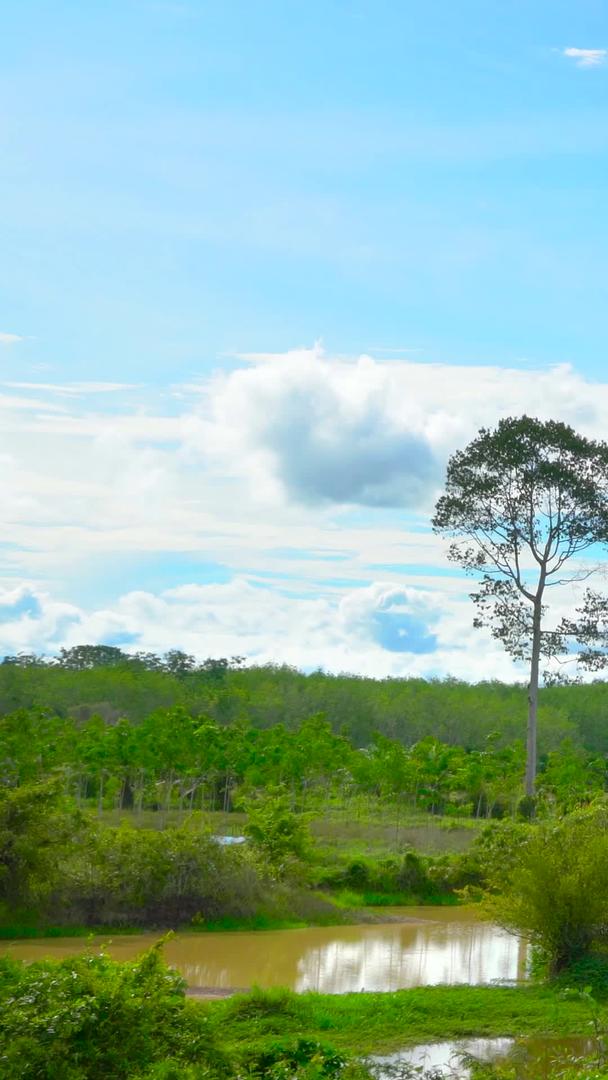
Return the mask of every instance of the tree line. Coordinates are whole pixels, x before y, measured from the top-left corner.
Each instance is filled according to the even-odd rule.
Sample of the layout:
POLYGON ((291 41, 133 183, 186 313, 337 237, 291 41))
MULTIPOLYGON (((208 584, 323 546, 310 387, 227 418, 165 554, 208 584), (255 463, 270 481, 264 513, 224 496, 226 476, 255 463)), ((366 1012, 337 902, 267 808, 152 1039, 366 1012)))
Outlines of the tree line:
MULTIPOLYGON (((10 789, 56 777, 76 804, 102 813, 113 810, 156 811, 165 816, 174 811, 232 811, 256 791, 285 790, 297 811, 362 800, 367 806, 392 802, 412 811, 482 817, 515 816, 522 793, 525 750, 523 739, 507 742, 495 731, 486 736, 480 747, 467 747, 428 735, 407 745, 377 731, 362 749, 345 734, 336 732, 323 712, 311 715, 291 728, 280 722, 260 728, 240 715, 228 722, 177 705, 154 710, 138 721, 123 716, 111 721, 96 711, 84 716, 82 707, 64 714, 41 708, 22 708, 0 716, 0 783, 10 789)), ((605 756, 585 749, 569 738, 561 739, 542 755, 539 794, 549 808, 569 809, 604 791, 608 777, 605 756)))
MULTIPOLYGON (((336 734, 345 734, 356 747, 367 747, 377 732, 407 745, 431 735, 448 744, 481 750, 488 736, 496 734, 502 746, 525 736, 527 691, 523 684, 485 681, 473 685, 457 679, 389 678, 379 679, 347 674, 332 675, 320 670, 304 673, 286 665, 245 666, 237 659, 209 658, 198 664, 184 653, 132 655, 107 646, 81 646, 55 658, 18 656, 5 658, 0 665, 0 716, 22 708, 44 710, 81 723, 96 713, 111 725, 123 716, 136 724, 156 709, 182 706, 194 715, 208 714, 221 725, 244 721, 262 729, 281 723, 291 731, 311 716, 322 712, 336 734), (88 663, 80 663, 84 651, 88 663)), ((541 757, 568 738, 593 753, 608 754, 608 684, 599 679, 589 683, 549 686, 540 689, 538 714, 539 750, 541 757)))

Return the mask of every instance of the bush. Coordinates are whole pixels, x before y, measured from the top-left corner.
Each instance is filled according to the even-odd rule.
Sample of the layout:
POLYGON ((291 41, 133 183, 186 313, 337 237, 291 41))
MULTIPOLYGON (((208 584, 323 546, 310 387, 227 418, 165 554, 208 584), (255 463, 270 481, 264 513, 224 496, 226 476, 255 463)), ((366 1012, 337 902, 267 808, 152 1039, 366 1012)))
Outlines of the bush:
POLYGON ((120 1080, 146 1074, 149 1068, 169 1058, 206 1068, 208 1077, 219 1078, 232 1076, 229 1062, 218 1047, 204 1013, 184 997, 184 980, 164 965, 157 946, 133 963, 118 964, 101 955, 78 957, 63 961, 18 965, 6 960, 0 961, 0 1071, 5 1080, 34 1080, 44 1076, 48 1080, 120 1080))
POLYGON ((42 909, 62 870, 65 847, 68 842, 77 842, 84 828, 84 819, 62 799, 58 783, 51 782, 32 784, 13 789, 0 788, 0 916, 4 917, 16 911, 33 913, 42 909))
POLYGON ((284 1028, 285 1021, 293 1021, 298 1027, 303 1027, 311 1018, 310 1006, 305 998, 288 989, 280 988, 262 989, 254 986, 247 994, 234 995, 226 1004, 226 1016, 229 1021, 232 1019, 261 1021, 270 1019, 284 1028))
POLYGON ((397 870, 395 878, 397 884, 400 890, 412 893, 416 895, 421 895, 428 890, 429 881, 428 879, 427 868, 422 858, 414 852, 408 852, 404 856, 400 866, 397 870))
POLYGON ((352 890, 365 896, 365 903, 398 903, 408 899, 423 902, 441 895, 448 896, 471 884, 477 885, 480 877, 477 867, 468 855, 423 856, 413 851, 408 851, 400 858, 387 858, 378 860, 360 858, 326 872, 321 883, 327 888, 352 890))
POLYGON ((266 903, 267 888, 259 873, 242 851, 220 847, 210 836, 188 826, 170 827, 162 831, 136 829, 126 824, 116 828, 101 827, 89 833, 86 843, 72 851, 64 866, 62 883, 50 900, 48 917, 83 925, 113 925, 176 926, 192 921, 202 922, 223 917, 245 918, 256 914, 266 903))
POLYGON ((304 864, 309 861, 311 854, 311 837, 307 818, 301 814, 295 813, 291 808, 289 797, 281 790, 269 790, 252 798, 242 799, 242 805, 248 816, 245 833, 264 862, 278 878, 294 877, 302 877, 304 864))
POLYGON ((308 1078, 317 1080, 343 1077, 348 1063, 346 1057, 331 1047, 309 1039, 298 1038, 292 1041, 283 1039, 259 1051, 245 1055, 245 1064, 252 1076, 268 1077, 274 1080, 298 1080, 308 1078))
POLYGON ((354 860, 345 869, 341 882, 347 887, 357 890, 361 890, 367 888, 370 883, 370 869, 368 865, 361 860, 354 860))
POLYGON ((568 989, 574 988, 591 992, 599 999, 608 997, 608 956, 591 954, 573 963, 559 976, 559 981, 568 989))
POLYGON ((500 867, 495 862, 490 879, 497 891, 490 903, 493 916, 506 927, 525 934, 547 957, 553 974, 589 955, 605 938, 608 927, 608 832, 605 807, 572 814, 556 823, 546 823, 528 827, 525 833, 511 832, 506 861, 500 867))
MULTIPOLYGON (((189 824, 158 830, 138 829, 124 823, 118 827, 102 826, 74 809, 63 797, 56 782, 0 791, 0 925, 33 929, 40 926, 137 926, 170 927, 232 919, 240 922, 258 918, 274 921, 328 917, 329 905, 298 888, 295 878, 278 872, 276 862, 266 863, 250 849, 220 846, 211 835, 189 824)), ((277 832, 292 851, 301 850, 293 834, 283 834, 277 822, 277 832)), ((275 836, 273 851, 278 852, 280 845, 275 836)))
POLYGON ((24 965, 0 958, 0 1075, 7 1080, 221 1080, 371 1080, 368 1071, 327 1045, 300 1036, 298 1032, 311 1018, 307 1001, 286 991, 256 991, 228 1002, 225 1020, 250 1020, 254 1031, 253 1042, 226 1053, 220 1044, 218 1031, 229 1036, 229 1024, 213 1026, 210 1012, 203 1006, 185 999, 183 979, 163 964, 159 944, 134 963, 117 963, 96 955, 24 965), (285 1034, 286 1021, 293 1024, 293 1035, 285 1034), (260 1034, 268 1036, 260 1044, 260 1034))

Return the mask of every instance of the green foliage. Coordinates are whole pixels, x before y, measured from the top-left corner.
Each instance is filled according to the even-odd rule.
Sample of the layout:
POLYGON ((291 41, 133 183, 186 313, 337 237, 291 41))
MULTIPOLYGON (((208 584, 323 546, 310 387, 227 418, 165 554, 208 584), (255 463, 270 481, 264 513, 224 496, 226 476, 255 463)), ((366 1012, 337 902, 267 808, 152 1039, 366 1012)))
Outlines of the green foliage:
POLYGON ((379 858, 361 857, 351 860, 340 858, 333 860, 333 865, 324 869, 320 884, 325 888, 337 889, 342 905, 354 907, 364 904, 371 906, 395 905, 412 903, 455 902, 457 893, 468 886, 480 884, 482 877, 475 857, 450 855, 424 857, 413 851, 407 851, 399 857, 379 858))
MULTIPOLYGON (((468 1069, 469 1080, 538 1080, 539 1074, 538 1069, 543 1068, 542 1077, 551 1077, 551 1080, 608 1080, 608 1066, 598 1064, 597 1061, 573 1058, 570 1062, 563 1061, 552 1066, 548 1064, 541 1065, 537 1062, 531 1062, 528 1066, 525 1060, 509 1060, 494 1062, 477 1061, 466 1054, 462 1062, 468 1069)), ((420 1080, 455 1080, 455 1072, 438 1070, 428 1074, 420 1073, 420 1080)))
POLYGON ((226 1016, 229 1021, 244 1020, 260 1022, 270 1022, 272 1031, 277 1030, 284 1031, 286 1022, 289 1026, 304 1027, 311 1022, 312 1016, 309 999, 284 988, 275 988, 265 989, 255 986, 245 994, 234 995, 226 1005, 226 1016))
MULTIPOLYGON (((98 1080, 229 1080, 318 1080, 322 1077, 361 1080, 369 1074, 351 1059, 345 1048, 358 1053, 401 1046, 406 1042, 463 1037, 471 1034, 580 1033, 587 1031, 589 1008, 586 994, 569 994, 547 988, 434 987, 388 994, 298 995, 283 991, 261 991, 203 1005, 185 999, 182 979, 165 967, 157 947, 134 963, 117 963, 98 955, 25 965, 6 960, 0 961, 0 1072, 8 1080, 98 1080)), ((605 1026, 606 1012, 601 1004, 596 1007, 597 1023, 605 1026)))
MULTIPOLYGON (((66 794, 102 815, 114 810, 159 811, 161 823, 175 811, 231 810, 239 796, 255 800, 256 793, 283 786, 294 810, 326 808, 330 801, 365 797, 408 810, 482 818, 512 816, 521 797, 524 765, 523 733, 526 704, 523 688, 490 683, 472 687, 456 681, 390 680, 378 681, 314 674, 306 676, 286 668, 243 669, 216 661, 182 670, 178 663, 101 656, 95 647, 78 647, 67 661, 54 664, 0 664, 0 779, 14 787, 60 775, 66 794)), ((542 754, 539 793, 542 806, 566 810, 604 788, 606 777, 600 751, 608 749, 604 684, 549 688, 542 692, 539 710, 539 743, 542 754)))
MULTIPOLYGON (((329 1080, 344 1077, 348 1062, 344 1054, 338 1052, 332 1047, 318 1041, 299 1037, 295 1039, 277 1041, 270 1043, 263 1049, 246 1054, 244 1064, 251 1076, 266 1077, 270 1080, 329 1080)), ((361 1068, 360 1074, 369 1078, 369 1073, 361 1068)), ((349 1070, 350 1077, 355 1075, 353 1071, 349 1070)))
POLYGON ((208 833, 190 823, 161 830, 136 829, 126 823, 117 828, 97 824, 69 806, 55 782, 4 790, 0 796, 0 925, 47 926, 178 926, 192 922, 198 925, 223 919, 281 921, 302 918, 307 904, 321 915, 325 905, 272 882, 270 869, 252 859, 247 849, 220 846, 208 833))
POLYGON ((548 658, 565 651, 564 627, 541 632, 540 625, 546 588, 561 584, 568 573, 563 564, 593 545, 608 542, 608 444, 584 438, 563 422, 523 416, 503 418, 494 430, 482 429, 466 448, 453 454, 448 463, 445 494, 438 500, 433 523, 436 530, 453 538, 448 557, 470 572, 480 574, 480 590, 472 596, 478 607, 477 626, 488 625, 494 635, 515 658, 530 660, 537 631, 540 654, 548 658), (534 624, 535 613, 540 618, 537 629, 534 624))
POLYGON ((64 854, 66 844, 76 840, 83 827, 82 817, 65 805, 58 784, 52 781, 14 789, 0 788, 0 916, 8 911, 24 908, 35 908, 42 904, 52 888, 64 854))
MULTIPOLYGON (((85 926, 269 925, 337 919, 340 915, 300 885, 319 886, 367 903, 449 900, 461 889, 480 890, 486 871, 483 851, 461 857, 429 857, 436 850, 464 848, 481 820, 511 820, 522 807, 523 744, 515 737, 523 714, 521 688, 488 684, 473 688, 455 681, 391 680, 382 682, 301 674, 285 668, 242 669, 237 663, 210 661, 198 666, 182 655, 132 658, 78 646, 53 665, 34 660, 0 665, 0 927, 85 926), (206 814, 222 809, 229 832, 246 831, 250 842, 241 848, 220 848, 210 837, 206 814), (410 827, 422 811, 437 819, 435 828, 410 827), (245 821, 230 817, 240 800, 247 810, 245 821), (348 718, 353 735, 335 734, 348 718), (440 832, 452 818, 457 833, 440 832), (128 816, 131 826, 107 827, 128 816), (311 842, 309 824, 313 816, 316 845, 311 842), (2 712, 8 700, 20 708, 2 712), (356 744, 367 733, 366 749, 356 744)), ((548 689, 538 717, 547 737, 534 812, 543 819, 584 803, 604 790, 607 769, 596 747, 587 751, 572 736, 579 729, 599 744, 604 689, 600 685, 548 689)))
POLYGON ((495 890, 503 887, 509 880, 522 850, 531 835, 531 827, 521 820, 487 824, 477 835, 469 852, 465 854, 464 861, 473 881, 478 884, 487 884, 490 888, 495 890))
POLYGON ((241 851, 221 847, 210 836, 186 824, 180 827, 169 827, 162 831, 137 829, 125 824, 117 828, 99 827, 91 829, 86 844, 74 854, 68 854, 63 873, 62 884, 55 897, 51 915, 69 911, 75 921, 96 925, 146 925, 169 926, 183 925, 196 917, 197 921, 229 916, 238 917, 254 913, 264 899, 265 885, 255 868, 241 851))
POLYGON ((592 955, 588 955, 570 964, 556 979, 556 983, 567 989, 575 989, 587 991, 593 994, 596 998, 604 1000, 608 999, 608 956, 604 953, 597 953, 592 955))
POLYGON ((312 1011, 276 993, 265 998, 260 991, 242 999, 229 1003, 233 1024, 241 1020, 253 1026, 252 1037, 239 1046, 225 1047, 228 1025, 214 1023, 210 1009, 185 999, 183 980, 162 962, 160 944, 133 963, 116 963, 101 955, 88 955, 58 962, 36 963, 28 966, 0 959, 0 1070, 6 1080, 147 1080, 321 1080, 366 1080, 370 1073, 321 1040, 285 1031, 297 1014, 300 1025, 313 1023, 312 1011), (266 1021, 266 1039, 260 1021, 266 1021))
POLYGON ((546 801, 558 806, 560 810, 568 812, 600 795, 606 788, 606 761, 602 758, 592 756, 568 739, 557 749, 548 753, 539 785, 539 795, 546 801))
MULTIPOLYGON (((211 660, 181 675, 167 667, 159 656, 144 664, 124 653, 122 664, 72 668, 56 663, 0 663, 0 715, 23 709, 36 711, 35 724, 42 723, 42 712, 60 726, 70 720, 83 724, 99 710, 111 725, 124 716, 134 725, 141 724, 151 713, 180 707, 195 718, 206 718, 223 728, 244 720, 255 730, 267 732, 282 725, 290 734, 304 730, 296 764, 309 776, 328 779, 338 767, 348 739, 355 747, 370 747, 377 732, 408 747, 433 735, 442 743, 483 750, 488 736, 499 733, 498 744, 503 747, 524 735, 527 691, 521 686, 490 681, 471 685, 455 679, 375 679, 318 672, 306 674, 285 666, 240 667, 211 660), (324 724, 334 742, 320 734, 324 724)), ((591 750, 608 750, 607 706, 604 684, 600 683, 547 687, 540 696, 539 731, 541 753, 553 749, 568 735, 591 750)))
MULTIPOLYGON (((281 1006, 274 1015, 267 1012, 263 1019, 245 1009, 235 1011, 232 999, 212 1003, 210 1010, 218 1026, 234 1047, 294 1035, 320 1041, 328 1039, 338 1049, 362 1054, 395 1049, 416 1043, 479 1036, 523 1036, 529 1034, 568 1035, 589 1033, 589 1007, 580 997, 566 997, 560 988, 538 985, 522 987, 426 987, 389 993, 355 993, 340 995, 305 994, 300 996, 304 1010, 299 1021, 294 1015, 284 1015, 281 1006)), ((607 1014, 605 1006, 601 1005, 601 1017, 605 1022, 607 1014)))
POLYGON ((306 819, 291 810, 289 796, 284 792, 272 790, 242 800, 242 805, 248 814, 244 832, 266 864, 282 879, 298 870, 298 865, 310 858, 311 848, 311 837, 306 819))
POLYGON ((555 821, 529 826, 525 832, 512 830, 503 836, 506 858, 487 868, 496 893, 490 907, 494 916, 506 926, 523 933, 548 956, 552 971, 556 972, 585 957, 602 942, 608 922, 608 823, 605 806, 601 806, 555 821))
POLYGON ((5 960, 0 961, 0 1060, 3 1078, 25 1080, 44 1077, 50 1080, 111 1080, 147 1075, 149 1067, 168 1058, 205 1067, 207 1076, 216 1078, 233 1076, 226 1056, 219 1050, 204 1015, 184 999, 184 981, 164 966, 157 947, 133 963, 117 964, 102 956, 86 956, 55 963, 40 963, 22 967, 5 960))

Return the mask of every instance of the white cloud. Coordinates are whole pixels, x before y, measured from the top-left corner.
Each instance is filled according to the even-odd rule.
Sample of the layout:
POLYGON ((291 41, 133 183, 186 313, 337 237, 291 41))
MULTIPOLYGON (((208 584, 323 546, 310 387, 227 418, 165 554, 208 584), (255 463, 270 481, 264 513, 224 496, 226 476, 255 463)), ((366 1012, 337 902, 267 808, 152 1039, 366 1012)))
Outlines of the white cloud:
MULTIPOLYGON (((26 612, 6 618, 2 646, 9 653, 46 641, 48 648, 120 634, 141 634, 147 648, 180 646, 198 653, 247 653, 255 658, 381 674, 436 671, 509 677, 511 662, 471 630, 472 608, 462 578, 437 575, 447 570, 443 543, 429 531, 428 522, 448 454, 501 416, 525 413, 564 420, 591 437, 605 438, 608 409, 608 383, 591 383, 567 366, 535 370, 424 364, 401 359, 327 357, 319 346, 273 356, 249 357, 247 363, 166 395, 138 392, 135 407, 130 391, 81 400, 74 391, 57 397, 54 384, 6 388, 0 399, 0 499, 5 510, 0 528, 0 580, 35 582, 46 622, 26 612), (162 592, 163 584, 115 574, 115 569, 163 556, 175 582, 180 559, 195 555, 209 564, 221 564, 236 581, 220 586, 190 584, 183 592, 162 592), (75 580, 105 582, 107 566, 115 583, 94 609, 69 606, 61 598, 79 599, 75 580), (417 624, 417 651, 408 653, 411 619, 417 624), (145 591, 126 593, 132 583, 145 591)), ((183 583, 193 582, 191 566, 184 572, 183 583)))
POLYGON ((605 63, 608 52, 605 48, 599 49, 583 49, 575 47, 568 47, 563 49, 563 55, 575 61, 576 66, 583 68, 588 68, 601 66, 605 63))
POLYGON ((70 397, 91 394, 115 393, 137 389, 137 384, 94 382, 76 382, 56 384, 52 383, 26 382, 15 382, 7 381, 3 385, 10 388, 36 391, 70 397))
POLYGON ((17 343, 24 340, 22 336, 12 333, 4 332, 0 332, 0 345, 9 345, 17 343))
POLYGON ((495 422, 500 416, 523 413, 564 419, 602 438, 605 431, 608 385, 591 385, 566 365, 539 371, 417 363, 406 360, 383 362, 364 355, 355 360, 328 358, 319 346, 278 355, 248 355, 248 366, 217 377, 209 386, 200 408, 201 426, 190 433, 208 459, 218 461, 229 474, 244 477, 260 498, 290 503, 409 507, 430 507, 436 495, 447 454, 468 440, 481 425, 495 422))
POLYGON ((491 673, 509 679, 518 673, 512 664, 492 641, 470 627, 470 614, 462 600, 441 601, 426 591, 377 583, 365 589, 349 590, 341 598, 288 598, 270 590, 257 588, 241 578, 224 585, 187 585, 160 593, 134 592, 123 595, 113 605, 89 611, 56 600, 32 586, 0 592, 0 656, 21 651, 53 654, 63 647, 89 642, 130 642, 126 650, 144 649, 161 653, 176 646, 199 657, 245 655, 251 663, 283 662, 306 670, 321 666, 329 672, 356 672, 373 676, 439 675, 457 672, 464 678, 481 679, 491 673), (429 622, 434 636, 435 650, 426 652, 384 648, 378 629, 378 617, 395 618, 395 630, 403 617, 429 622))
POLYGON ((62 411, 62 406, 50 402, 43 398, 33 398, 0 393, 0 410, 3 411, 23 412, 25 410, 32 410, 41 413, 58 411, 62 411))
POLYGON ((418 506, 424 522, 435 499, 447 454, 470 439, 481 424, 493 424, 501 415, 528 413, 567 420, 587 434, 603 438, 608 414, 608 385, 590 383, 565 366, 543 371, 424 364, 394 360, 328 358, 318 346, 253 363, 201 383, 202 393, 182 389, 178 415, 165 414, 161 399, 143 409, 118 395, 119 412, 86 409, 68 396, 60 402, 39 383, 36 397, 7 393, 0 397, 0 454, 4 440, 5 465, 0 473, 4 505, 10 508, 3 525, 3 537, 25 549, 24 559, 70 559, 90 551, 198 551, 227 562, 234 568, 271 568, 264 553, 269 548, 349 548, 354 553, 340 571, 361 578, 365 562, 402 562, 408 544, 407 562, 441 560, 433 537, 408 535, 405 519, 388 521, 375 507, 418 506), (344 510, 351 506, 372 506, 360 527, 345 524, 344 510))
POLYGON ((205 450, 233 470, 239 462, 260 492, 306 504, 355 504, 371 506, 418 506, 438 477, 438 467, 424 433, 420 415, 406 399, 399 402, 390 399, 391 384, 379 366, 364 356, 355 364, 327 359, 319 345, 312 350, 298 349, 283 355, 248 355, 249 367, 216 379, 209 389, 209 413, 202 433, 205 450))
POLYGON ((387 385, 367 377, 363 367, 352 372, 352 380, 335 379, 322 361, 293 361, 287 370, 258 369, 243 375, 214 398, 215 431, 228 431, 234 407, 239 427, 231 433, 268 468, 288 496, 306 504, 331 503, 376 506, 419 505, 439 472, 426 439, 406 407, 399 416, 387 396, 387 385))

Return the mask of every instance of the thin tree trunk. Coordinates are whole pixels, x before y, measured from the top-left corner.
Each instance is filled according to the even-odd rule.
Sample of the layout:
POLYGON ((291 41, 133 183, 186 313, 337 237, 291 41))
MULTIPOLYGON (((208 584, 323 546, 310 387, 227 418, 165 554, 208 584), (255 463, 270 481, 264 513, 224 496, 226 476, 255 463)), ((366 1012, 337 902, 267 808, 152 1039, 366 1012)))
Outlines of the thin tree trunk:
POLYGON ((535 786, 537 767, 537 723, 540 653, 541 639, 541 598, 538 593, 534 604, 532 650, 529 687, 528 694, 527 755, 525 789, 527 796, 533 797, 535 793, 535 786))

